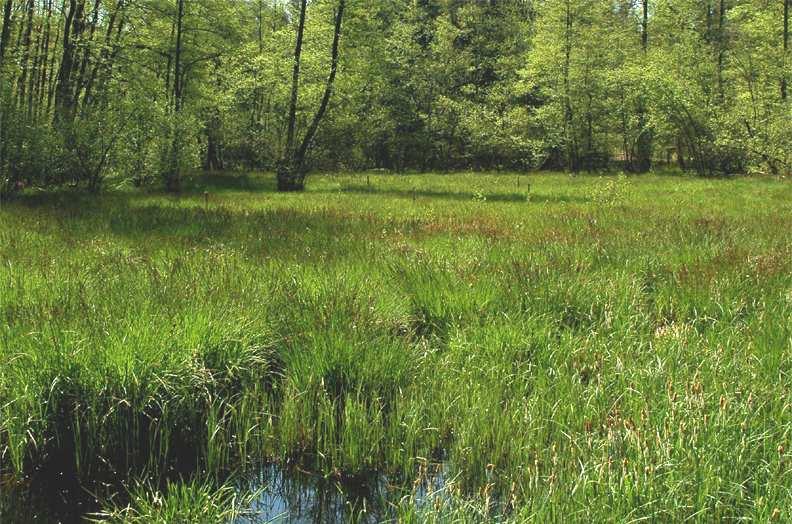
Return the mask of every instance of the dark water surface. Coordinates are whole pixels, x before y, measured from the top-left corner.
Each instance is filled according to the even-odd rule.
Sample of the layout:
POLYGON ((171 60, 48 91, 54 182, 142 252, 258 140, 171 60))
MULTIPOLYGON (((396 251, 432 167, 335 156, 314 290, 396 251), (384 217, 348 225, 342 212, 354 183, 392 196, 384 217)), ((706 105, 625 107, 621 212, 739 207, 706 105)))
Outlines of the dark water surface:
MULTIPOLYGON (((426 468, 417 481, 405 483, 392 482, 386 475, 375 474, 349 479, 328 478, 296 468, 285 468, 272 463, 259 469, 255 475, 245 477, 237 483, 240 493, 253 492, 258 493, 253 502, 233 524, 275 523, 280 524, 311 524, 354 521, 366 524, 391 520, 395 515, 395 507, 401 504, 424 505, 449 496, 446 489, 449 484, 446 469, 439 465, 426 468)), ((45 523, 77 524, 85 522, 85 518, 101 509, 94 495, 68 479, 54 478, 45 487, 39 482, 13 483, 0 477, 0 524, 45 523)))

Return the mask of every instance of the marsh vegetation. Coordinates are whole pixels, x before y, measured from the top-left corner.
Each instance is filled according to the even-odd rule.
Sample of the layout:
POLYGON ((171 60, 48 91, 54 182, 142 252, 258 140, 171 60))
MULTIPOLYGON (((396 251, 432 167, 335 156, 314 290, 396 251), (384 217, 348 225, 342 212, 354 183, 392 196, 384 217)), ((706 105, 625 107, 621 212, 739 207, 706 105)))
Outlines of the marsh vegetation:
POLYGON ((358 504, 341 504, 341 519, 374 520, 371 499, 380 501, 375 519, 409 522, 505 520, 526 521, 788 519, 792 478, 792 314, 792 188, 785 179, 705 179, 682 176, 605 177, 550 174, 368 175, 327 175, 310 178, 305 193, 277 193, 274 175, 205 175, 186 180, 179 198, 156 191, 122 190, 94 197, 72 191, 24 194, 0 208, 0 521, 102 512, 111 521, 165 522, 197 510, 211 522, 254 508, 273 483, 242 481, 270 468, 323 481, 338 490, 368 489, 358 504))

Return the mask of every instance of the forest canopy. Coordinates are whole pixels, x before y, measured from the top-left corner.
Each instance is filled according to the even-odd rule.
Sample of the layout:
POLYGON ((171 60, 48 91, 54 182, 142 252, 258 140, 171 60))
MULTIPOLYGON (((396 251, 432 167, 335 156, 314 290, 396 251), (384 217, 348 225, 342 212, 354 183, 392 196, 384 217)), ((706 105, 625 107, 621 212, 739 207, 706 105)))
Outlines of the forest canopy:
POLYGON ((783 175, 792 171, 792 105, 790 101, 789 0, 62 0, 2 0, 0 43, 0 197, 31 186, 73 185, 96 191, 110 178, 140 185, 158 183, 178 192, 182 175, 196 168, 276 170, 288 189, 300 189, 308 170, 346 170, 559 169, 573 171, 615 168, 641 173, 660 163, 672 163, 703 176, 760 173, 783 175))

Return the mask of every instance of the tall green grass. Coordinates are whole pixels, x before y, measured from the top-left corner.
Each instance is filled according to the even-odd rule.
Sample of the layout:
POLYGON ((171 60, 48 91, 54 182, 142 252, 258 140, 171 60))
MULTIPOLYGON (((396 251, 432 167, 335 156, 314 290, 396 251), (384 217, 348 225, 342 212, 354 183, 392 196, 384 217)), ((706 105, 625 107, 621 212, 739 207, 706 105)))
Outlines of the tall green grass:
POLYGON ((328 476, 354 479, 378 471, 409 485, 424 464, 443 461, 455 478, 454 503, 436 510, 399 505, 394 518, 407 521, 495 518, 550 520, 664 520, 785 519, 792 504, 792 377, 792 186, 781 180, 705 180, 665 176, 630 178, 490 175, 372 176, 370 187, 359 176, 316 176, 305 195, 273 194, 269 178, 252 176, 242 185, 215 178, 196 181, 194 191, 178 199, 155 194, 118 192, 93 199, 67 193, 25 196, 0 210, 0 460, 3 482, 37 481, 64 470, 85 485, 117 485, 131 475, 146 477, 154 489, 176 475, 195 474, 221 481, 228 472, 265 461, 293 463, 328 476))
POLYGON ((221 522, 231 522, 245 516, 247 507, 251 505, 252 494, 241 497, 233 486, 227 485, 216 488, 209 483, 187 482, 171 482, 162 490, 155 486, 138 485, 132 489, 129 503, 121 507, 116 507, 89 517, 93 522, 113 524, 215 524, 221 522))

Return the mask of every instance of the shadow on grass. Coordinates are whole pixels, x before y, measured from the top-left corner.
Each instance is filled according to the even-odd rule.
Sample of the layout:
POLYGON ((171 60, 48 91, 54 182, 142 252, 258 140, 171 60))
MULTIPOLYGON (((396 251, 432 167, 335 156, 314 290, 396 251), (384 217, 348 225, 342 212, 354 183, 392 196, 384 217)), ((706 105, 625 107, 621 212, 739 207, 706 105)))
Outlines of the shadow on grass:
MULTIPOLYGON (((223 199, 213 196, 224 191, 243 191, 273 199, 278 198, 274 176, 219 173, 199 175, 185 180, 184 192, 179 196, 169 195, 161 191, 122 190, 93 195, 67 190, 23 194, 14 199, 12 206, 30 211, 20 214, 20 219, 34 225, 38 224, 49 233, 52 228, 58 228, 62 238, 78 239, 95 235, 109 234, 148 244, 200 245, 210 241, 239 242, 282 250, 294 250, 294 243, 301 243, 321 249, 329 249, 335 238, 352 236, 358 238, 375 234, 380 226, 380 218, 376 213, 360 214, 353 206, 348 209, 254 206, 250 208, 223 205, 223 199), (207 202, 203 197, 204 191, 211 193, 207 202)), ((343 193, 385 199, 389 198, 410 199, 417 197, 461 202, 474 201, 541 204, 584 203, 589 199, 577 196, 498 192, 483 193, 425 188, 393 188, 346 184, 339 189, 343 193)), ((406 217, 402 226, 406 232, 420 234, 425 224, 406 217)), ((322 199, 324 194, 337 194, 339 190, 318 188, 305 194, 306 198, 322 199)))
MULTIPOLYGON (((38 205, 49 205, 57 201, 81 200, 85 202, 107 198, 108 195, 128 194, 142 196, 164 196, 179 197, 167 192, 159 182, 139 187, 124 183, 120 184, 116 181, 107 183, 103 190, 98 193, 91 193, 81 186, 75 187, 67 185, 44 189, 30 189, 2 201, 2 204, 9 203, 19 203, 34 207, 38 205)), ((230 191, 261 193, 277 192, 277 182, 274 175, 256 173, 226 172, 200 173, 183 176, 180 196, 189 196, 206 192, 215 193, 230 191)))
POLYGON ((185 177, 183 185, 183 192, 188 194, 193 193, 233 191, 250 192, 277 192, 277 183, 275 177, 258 174, 216 172, 218 173, 201 173, 195 176, 185 177))
POLYGON ((335 239, 352 235, 364 236, 375 229, 369 221, 356 219, 352 214, 330 209, 307 210, 286 208, 243 210, 212 205, 207 209, 202 206, 189 206, 148 203, 143 205, 129 205, 112 209, 104 218, 112 234, 143 242, 156 239, 161 242, 174 241, 182 245, 200 245, 210 241, 235 243, 252 248, 258 245, 264 245, 277 251, 297 251, 295 245, 322 247, 332 245, 335 239))
MULTIPOLYGON (((73 215, 103 207, 111 200, 124 204, 140 198, 161 197, 175 202, 198 197, 202 202, 204 193, 214 195, 229 192, 241 192, 253 194, 277 194, 277 182, 275 176, 258 173, 216 172, 196 174, 184 177, 181 194, 170 194, 158 185, 141 188, 131 188, 94 194, 75 188, 65 188, 36 192, 27 192, 16 196, 11 202, 27 207, 59 209, 67 214, 73 215)), ((309 189, 308 194, 332 194, 343 193, 406 199, 420 198, 459 201, 472 201, 514 203, 526 202, 537 203, 589 203, 589 198, 567 195, 545 195, 526 192, 488 192, 462 191, 426 188, 387 188, 357 184, 343 184, 340 189, 309 189)))
POLYGON ((468 191, 448 191, 428 189, 418 189, 412 190, 406 189, 378 188, 373 186, 355 185, 346 185, 334 190, 328 189, 317 190, 313 193, 344 193, 409 199, 414 198, 429 198, 462 201, 508 202, 517 203, 524 202, 537 203, 587 203, 591 200, 585 197, 566 195, 547 195, 523 193, 476 193, 468 191))
POLYGON ((202 243, 208 240, 224 240, 260 238, 272 241, 289 239, 297 240, 325 235, 330 238, 371 228, 369 216, 355 220, 356 215, 351 211, 326 209, 276 208, 249 208, 228 206, 212 192, 207 206, 201 193, 184 192, 180 197, 159 192, 122 191, 91 195, 64 190, 55 192, 24 193, 3 206, 3 210, 20 228, 37 229, 48 234, 58 231, 60 238, 82 239, 108 234, 145 242, 160 243, 170 241, 202 243))
MULTIPOLYGON (((528 201, 528 197, 524 194, 516 193, 481 193, 450 191, 427 189, 383 189, 370 186, 354 185, 346 185, 341 187, 340 192, 344 193, 359 194, 400 198, 431 198, 464 201, 483 200, 495 202, 524 202, 528 201)), ((318 190, 314 193, 336 193, 340 190, 318 190)))

